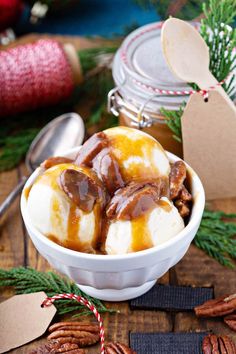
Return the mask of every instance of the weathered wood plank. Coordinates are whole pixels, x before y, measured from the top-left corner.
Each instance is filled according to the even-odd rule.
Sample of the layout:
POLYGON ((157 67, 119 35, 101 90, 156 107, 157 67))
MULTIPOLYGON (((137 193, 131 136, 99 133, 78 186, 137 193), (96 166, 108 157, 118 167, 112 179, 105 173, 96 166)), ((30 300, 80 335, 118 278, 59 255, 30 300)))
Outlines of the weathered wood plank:
MULTIPOLYGON (((16 266, 24 265, 24 236, 22 230, 22 221, 19 210, 19 199, 18 197, 12 205, 1 219, 0 222, 0 267, 5 268, 10 268, 16 266)), ((17 169, 0 174, 0 204, 13 189, 16 185, 18 181, 18 170, 17 169)))

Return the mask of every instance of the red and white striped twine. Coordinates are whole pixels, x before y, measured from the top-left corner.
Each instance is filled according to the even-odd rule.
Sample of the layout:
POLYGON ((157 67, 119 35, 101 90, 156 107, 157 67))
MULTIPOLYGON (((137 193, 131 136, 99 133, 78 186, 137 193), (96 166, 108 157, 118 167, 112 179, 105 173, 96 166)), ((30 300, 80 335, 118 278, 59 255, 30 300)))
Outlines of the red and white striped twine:
POLYGON ((67 294, 59 294, 52 297, 49 297, 44 300, 41 306, 43 307, 45 306, 49 306, 54 303, 55 300, 61 300, 66 299, 75 300, 85 306, 94 313, 95 316, 99 324, 100 330, 101 351, 101 354, 104 354, 105 352, 104 346, 105 340, 104 328, 102 319, 100 314, 96 308, 91 302, 84 298, 75 294, 71 294, 69 293, 67 294))
POLYGON ((0 116, 6 116, 10 114, 16 114, 21 112, 59 103, 69 97, 72 93, 74 88, 73 73, 63 48, 61 44, 54 40, 50 39, 41 39, 33 43, 29 43, 5 50, 0 51, 0 116))
MULTIPOLYGON (((225 79, 219 82, 215 85, 211 86, 207 89, 203 90, 182 90, 184 91, 176 90, 164 90, 160 88, 154 87, 150 85, 147 85, 139 81, 134 78, 132 80, 139 86, 147 90, 160 95, 182 96, 190 95, 195 93, 199 93, 206 99, 208 98, 208 94, 210 90, 214 89, 218 86, 220 86, 226 81, 227 77, 225 79)), ((139 32, 133 37, 130 40, 124 47, 121 51, 121 58, 125 64, 129 67, 129 63, 127 57, 127 53, 129 48, 134 42, 145 34, 149 32, 162 28, 164 22, 159 22, 146 28, 139 32)), ((194 27, 198 29, 198 25, 194 25, 194 27)))
POLYGON ((127 56, 127 52, 131 44, 137 40, 137 39, 141 37, 145 34, 152 31, 157 29, 161 29, 163 22, 157 22, 159 23, 150 26, 137 33, 134 37, 132 37, 125 47, 121 50, 121 57, 124 62, 128 65, 127 56))
POLYGON ((199 91, 193 90, 186 90, 182 91, 178 90, 177 91, 173 90, 165 90, 141 83, 141 82, 135 79, 133 79, 136 84, 148 90, 161 95, 183 96, 190 95, 195 93, 199 93, 206 99, 208 96, 209 91, 217 87, 217 86, 221 86, 225 81, 227 78, 217 83, 216 85, 212 86, 205 90, 197 90, 199 91))

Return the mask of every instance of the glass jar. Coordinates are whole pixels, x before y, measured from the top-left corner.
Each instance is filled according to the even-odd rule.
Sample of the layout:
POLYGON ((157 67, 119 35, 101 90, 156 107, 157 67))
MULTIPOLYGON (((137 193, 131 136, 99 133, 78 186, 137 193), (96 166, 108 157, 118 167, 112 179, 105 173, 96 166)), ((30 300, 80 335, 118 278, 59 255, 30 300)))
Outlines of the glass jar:
POLYGON ((178 110, 181 103, 187 100, 187 95, 173 95, 160 93, 160 90, 177 91, 188 91, 192 89, 184 82, 176 78, 170 71, 163 56, 161 46, 161 32, 162 22, 156 22, 139 28, 127 36, 118 50, 115 56, 112 69, 113 77, 116 87, 109 92, 108 97, 108 110, 119 117, 120 125, 135 127, 141 129, 155 137, 161 143, 165 149, 182 157, 182 144, 176 141, 173 137, 173 133, 167 125, 163 116, 161 115, 160 110, 163 107, 169 110, 178 110))

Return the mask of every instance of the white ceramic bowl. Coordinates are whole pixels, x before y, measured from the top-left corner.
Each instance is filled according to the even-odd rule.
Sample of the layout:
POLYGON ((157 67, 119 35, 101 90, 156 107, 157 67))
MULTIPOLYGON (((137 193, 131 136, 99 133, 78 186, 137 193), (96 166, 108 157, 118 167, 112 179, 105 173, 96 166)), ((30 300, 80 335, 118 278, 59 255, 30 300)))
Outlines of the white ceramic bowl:
MULTIPOLYGON (((185 228, 173 238, 161 245, 139 252, 122 255, 96 255, 83 253, 71 250, 58 245, 50 240, 38 231, 32 224, 27 211, 27 203, 25 189, 32 184, 39 173, 39 169, 35 170, 26 183, 21 196, 21 211, 26 228, 38 252, 58 271, 66 275, 77 283, 80 289, 89 295, 93 296, 100 299, 110 301, 121 301, 130 299, 143 294, 149 290, 155 283, 158 279, 181 259, 187 251, 198 229, 204 208, 205 202, 204 190, 200 179, 190 166, 186 165, 190 179, 190 186, 193 197, 193 206, 191 216, 189 221, 185 228)), ((78 147, 71 150, 63 156, 72 158, 75 156, 79 149, 78 147)), ((168 157, 171 163, 180 159, 175 155, 168 153, 168 157)))

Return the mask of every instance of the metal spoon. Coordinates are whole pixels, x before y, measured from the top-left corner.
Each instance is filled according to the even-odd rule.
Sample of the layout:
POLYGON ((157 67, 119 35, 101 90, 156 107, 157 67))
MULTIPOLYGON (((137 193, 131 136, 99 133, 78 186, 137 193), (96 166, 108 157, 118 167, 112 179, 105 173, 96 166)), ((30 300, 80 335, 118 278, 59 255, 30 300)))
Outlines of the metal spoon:
POLYGON ((201 89, 206 90, 213 87, 224 97, 231 106, 235 109, 234 104, 221 86, 217 86, 217 80, 212 74, 209 69, 210 58, 209 53, 209 49, 205 42, 197 30, 190 24, 182 20, 171 18, 166 20, 162 28, 161 36, 162 48, 164 56, 171 71, 179 78, 187 82, 196 83, 201 89))
MULTIPOLYGON (((66 113, 54 119, 43 128, 37 135, 31 144, 26 156, 25 163, 30 174, 46 159, 51 156, 58 156, 70 148, 80 145, 83 141, 85 132, 84 124, 82 119, 77 113, 66 113)), ((22 189, 27 178, 25 175, 14 189, 0 206, 0 218, 15 199, 22 189)))

